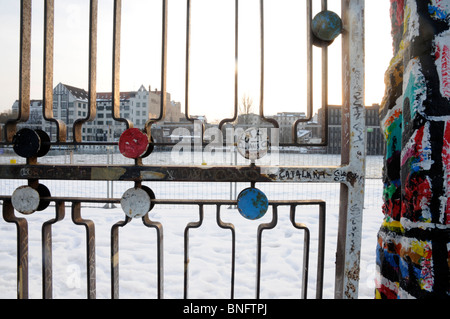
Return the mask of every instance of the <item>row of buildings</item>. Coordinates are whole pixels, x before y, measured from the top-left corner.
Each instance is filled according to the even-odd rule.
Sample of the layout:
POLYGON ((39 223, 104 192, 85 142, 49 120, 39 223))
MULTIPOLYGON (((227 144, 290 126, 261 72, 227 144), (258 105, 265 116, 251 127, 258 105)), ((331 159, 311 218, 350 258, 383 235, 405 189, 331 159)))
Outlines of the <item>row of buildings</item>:
MULTIPOLYGON (((277 121, 279 125, 279 143, 284 146, 293 142, 292 126, 299 120, 295 134, 299 143, 306 144, 316 144, 322 142, 323 109, 307 122, 305 112, 280 112, 275 115, 266 117, 277 121)), ((93 121, 84 123, 82 130, 82 136, 83 142, 94 142, 117 141, 126 127, 123 123, 116 121, 112 118, 112 92, 98 92, 96 98, 96 117, 93 121)), ((144 128, 145 124, 149 118, 158 118, 160 113, 161 97, 161 91, 148 89, 142 85, 137 91, 120 92, 120 117, 128 119, 138 128, 144 128)), ((67 140, 71 142, 73 133, 70 128, 77 119, 86 117, 88 112, 88 94, 86 90, 60 83, 53 89, 53 117, 67 123, 67 140)), ((166 93, 166 110, 165 119, 152 124, 152 137, 158 143, 175 143, 179 141, 179 136, 174 136, 173 131, 177 128, 183 127, 188 130, 193 138, 194 129, 191 121, 187 121, 181 109, 181 103, 172 101, 170 93, 166 93)), ((366 123, 367 131, 366 138, 368 155, 384 154, 384 140, 379 125, 378 113, 379 105, 366 106, 366 123)), ((341 107, 330 105, 328 109, 328 145, 319 149, 314 147, 314 150, 338 155, 341 151, 341 107)), ((28 123, 20 124, 32 128, 38 128, 47 132, 52 140, 56 135, 56 125, 42 118, 42 100, 31 100, 30 117, 28 123)), ((256 114, 241 114, 234 123, 227 123, 224 128, 231 127, 244 129, 254 126, 271 128, 273 124, 263 120, 256 114)), ((218 124, 208 122, 204 116, 197 116, 196 119, 203 122, 206 128, 216 126, 218 124)), ((17 100, 12 107, 13 114, 18 111, 19 104, 17 100)))

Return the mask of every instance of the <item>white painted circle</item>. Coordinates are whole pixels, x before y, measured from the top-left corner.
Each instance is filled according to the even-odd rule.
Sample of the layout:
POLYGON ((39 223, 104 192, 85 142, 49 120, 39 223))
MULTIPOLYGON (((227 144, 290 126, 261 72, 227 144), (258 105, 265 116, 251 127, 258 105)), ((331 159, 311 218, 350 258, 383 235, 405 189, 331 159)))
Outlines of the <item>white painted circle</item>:
POLYGON ((254 160, 261 158, 267 154, 269 145, 268 140, 267 133, 267 129, 262 129, 253 127, 246 130, 240 135, 237 143, 237 147, 238 151, 241 155, 247 159, 254 160))
POLYGON ((16 189, 13 193, 11 199, 13 207, 19 212, 25 214, 31 214, 36 211, 39 205, 40 199, 39 193, 31 187, 24 185, 26 186, 21 186, 16 189))
POLYGON ((144 190, 140 188, 129 188, 123 195, 121 199, 121 205, 122 209, 127 216, 131 218, 140 218, 144 216, 149 212, 151 205, 151 199, 148 193, 144 190))

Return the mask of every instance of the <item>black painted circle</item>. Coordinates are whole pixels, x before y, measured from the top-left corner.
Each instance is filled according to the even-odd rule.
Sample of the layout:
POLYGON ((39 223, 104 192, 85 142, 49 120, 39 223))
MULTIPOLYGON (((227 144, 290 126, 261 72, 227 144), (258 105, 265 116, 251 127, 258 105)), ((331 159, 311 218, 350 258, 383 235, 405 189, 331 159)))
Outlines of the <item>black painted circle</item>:
POLYGON ((27 128, 23 128, 17 132, 13 138, 13 144, 14 144, 13 148, 16 154, 22 157, 27 158, 35 157, 38 153, 40 148, 40 138, 38 134, 34 130, 27 128))

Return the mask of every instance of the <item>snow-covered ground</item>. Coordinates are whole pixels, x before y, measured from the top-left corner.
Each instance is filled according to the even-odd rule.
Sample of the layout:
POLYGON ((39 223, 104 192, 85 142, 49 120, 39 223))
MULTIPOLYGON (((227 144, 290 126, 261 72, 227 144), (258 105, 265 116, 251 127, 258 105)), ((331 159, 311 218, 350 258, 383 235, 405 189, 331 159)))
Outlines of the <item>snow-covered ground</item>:
MULTIPOLYGON (((205 206, 205 218, 202 227, 190 230, 189 298, 230 298, 231 251, 231 232, 216 225, 216 206, 205 206)), ((288 207, 280 207, 278 224, 274 229, 263 231, 261 291, 261 298, 300 298, 302 281, 303 231, 294 228, 289 219, 288 207)), ((156 233, 154 229, 145 227, 140 220, 134 220, 119 231, 120 298, 156 298, 156 233)), ((85 228, 74 225, 70 217, 70 207, 66 207, 66 218, 53 226, 53 298, 86 298, 85 228)), ((163 223, 164 241, 164 298, 182 298, 184 267, 183 255, 184 231, 188 223, 198 221, 199 215, 197 206, 171 206, 157 205, 149 214, 150 219, 163 223)), ((306 184, 263 183, 256 186, 266 193, 270 200, 283 199, 321 199, 327 201, 324 287, 323 298, 334 298, 334 273, 339 203, 339 185, 314 183, 306 184)), ((256 279, 256 237, 258 225, 272 221, 272 209, 259 221, 250 221, 243 218, 235 208, 221 207, 221 220, 234 224, 236 231, 236 259, 235 298, 254 298, 256 279)), ((359 298, 373 298, 374 288, 376 235, 382 221, 381 204, 382 187, 381 178, 366 180, 359 293, 359 298)), ((96 229, 96 258, 97 298, 110 298, 110 226, 125 219, 121 208, 106 209, 100 207, 82 207, 82 218, 94 220, 96 229)), ((234 186, 229 183, 166 183, 146 183, 155 193, 157 198, 176 198, 229 199, 234 186)), ((30 298, 42 298, 41 271, 41 231, 42 223, 54 217, 54 207, 50 206, 47 210, 27 216, 29 231, 29 286, 30 298)), ((0 248, 0 298, 16 298, 16 227, 0 219, 0 234, 2 244, 0 248)), ((315 290, 317 254, 318 207, 297 207, 296 221, 306 224, 311 232, 311 241, 308 286, 308 298, 315 298, 315 290)), ((82 182, 42 181, 55 196, 77 196, 106 197, 107 182, 82 182)), ((23 181, 0 180, 0 195, 10 195, 23 181)), ((381 173, 381 157, 368 157, 367 166, 377 174, 381 173)), ((131 184, 124 182, 114 182, 112 197, 119 197, 131 184)), ((71 160, 77 164, 93 161, 83 156, 71 160)), ((338 157, 329 157, 324 165, 337 165, 338 157)), ((309 154, 305 154, 303 165, 310 165, 314 158, 309 154)), ((236 184, 237 192, 248 185, 236 184)), ((54 158, 54 162, 63 162, 68 159, 54 158)), ((119 158, 114 158, 113 162, 118 163, 119 158)), ((10 161, 5 155, 3 161, 10 161)))

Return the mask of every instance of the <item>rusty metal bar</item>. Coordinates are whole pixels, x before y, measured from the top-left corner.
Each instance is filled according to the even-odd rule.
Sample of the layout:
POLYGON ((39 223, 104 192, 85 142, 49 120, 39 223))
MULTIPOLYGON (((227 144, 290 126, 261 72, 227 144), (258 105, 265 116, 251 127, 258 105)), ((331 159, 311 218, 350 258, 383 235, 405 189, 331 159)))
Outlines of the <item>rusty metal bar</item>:
POLYGON ((89 30, 89 82, 88 101, 88 105, 87 114, 85 118, 81 118, 76 120, 73 125, 73 139, 75 143, 82 143, 82 126, 85 122, 94 120, 96 116, 96 81, 97 73, 96 69, 97 65, 97 32, 98 10, 98 0, 90 0, 90 7, 89 30))
MULTIPOLYGON (((296 206, 291 204, 290 211, 290 219, 292 224, 295 228, 300 229, 304 231, 304 239, 303 248, 304 252, 303 257, 303 263, 302 286, 302 298, 307 299, 308 276, 309 266, 309 258, 310 236, 310 232, 308 227, 303 223, 295 223, 295 216, 296 206)), ((323 263, 324 252, 319 251, 318 256, 319 260, 322 260, 322 265, 323 263)), ((316 295, 321 295, 321 290, 320 292, 316 291, 316 295)), ((319 233, 319 247, 321 238, 319 233)), ((321 227, 321 223, 319 221, 319 227, 321 227)), ((320 280, 318 275, 317 284, 319 280, 320 280)), ((320 271, 318 268, 318 274, 320 271)), ((321 299, 320 297, 316 299, 321 299)), ((322 272, 323 274, 323 267, 322 272)))
POLYGON ((272 166, 204 166, 200 165, 192 166, 163 166, 125 165, 95 166, 73 165, 66 166, 62 165, 39 165, 18 164, 14 165, 0 165, 0 175, 6 179, 33 179, 68 180, 76 178, 76 180, 107 181, 187 181, 210 182, 308 182, 345 183, 354 186, 363 183, 364 171, 354 171, 352 166, 309 167, 297 166, 286 167, 272 166))
POLYGON ((52 288, 53 288, 52 267, 52 225, 61 220, 65 217, 65 202, 56 202, 56 217, 44 223, 42 227, 42 257, 43 265, 42 263, 43 298, 46 299, 50 299, 53 297, 53 293, 52 288))
POLYGON ((163 228, 162 224, 158 222, 154 222, 150 220, 147 214, 142 218, 144 225, 148 227, 155 228, 157 235, 157 292, 157 298, 162 300, 164 293, 164 288, 163 281, 164 283, 163 273, 164 275, 163 258, 164 254, 163 253, 163 228))
POLYGON ((151 119, 146 122, 145 128, 147 135, 151 136, 151 126, 152 124, 165 118, 166 110, 166 91, 167 83, 166 85, 167 73, 167 47, 168 25, 168 0, 162 0, 162 35, 161 72, 161 91, 160 110, 160 114, 158 118, 151 119))
POLYGON ((3 200, 3 217, 6 222, 15 224, 17 231, 17 299, 28 299, 29 296, 28 285, 28 224, 26 218, 19 218, 14 215, 14 209, 10 198, 3 200))
POLYGON ((125 216, 125 221, 120 221, 113 225, 111 229, 111 288, 111 299, 119 299, 119 237, 118 239, 119 231, 119 227, 123 227, 131 221, 131 217, 125 216))
MULTIPOLYGON (((292 126, 292 135, 293 145, 300 146, 324 146, 328 145, 328 48, 326 45, 321 47, 322 55, 321 97, 323 113, 322 132, 322 142, 318 143, 299 143, 297 137, 297 128, 300 123, 308 122, 312 119, 313 113, 313 46, 311 25, 313 17, 312 16, 312 0, 308 0, 306 3, 307 41, 307 102, 306 100, 307 108, 307 114, 306 118, 299 119, 294 122, 292 126)), ((327 10, 327 0, 321 0, 321 10, 323 11, 327 10)))
POLYGON ((199 221, 197 222, 192 222, 187 225, 184 232, 184 292, 183 296, 186 300, 188 297, 189 275, 189 261, 190 263, 189 256, 189 230, 194 228, 198 228, 202 225, 204 217, 204 209, 203 204, 199 204, 199 221))
POLYGON ((133 124, 130 120, 120 117, 120 51, 121 29, 121 24, 122 0, 114 0, 113 27, 113 45, 112 54, 113 52, 112 61, 112 114, 112 118, 116 121, 125 123, 127 129, 133 127, 133 124))
POLYGON ((221 220, 220 215, 220 211, 221 205, 217 204, 216 207, 217 207, 216 214, 216 219, 218 226, 222 228, 223 229, 229 229, 231 232, 232 237, 231 268, 231 292, 230 299, 234 299, 235 275, 235 250, 236 242, 235 229, 233 224, 229 223, 225 223, 221 220))
POLYGON ((238 113, 238 103, 239 105, 238 96, 238 72, 239 50, 239 24, 238 20, 239 18, 239 0, 235 0, 235 68, 234 91, 234 111, 233 116, 232 118, 222 119, 219 124, 218 128, 221 130, 223 125, 228 122, 233 122, 237 119, 238 113))
POLYGON ((16 132, 16 127, 19 122, 25 122, 28 120, 30 113, 30 78, 31 56, 31 22, 32 0, 21 0, 20 11, 20 51, 19 74, 19 105, 17 118, 15 119, 8 120, 5 125, 6 137, 6 142, 12 142, 14 136, 16 132))
POLYGON ((277 225, 278 219, 278 209, 277 205, 273 205, 272 210, 273 218, 272 216, 272 221, 269 223, 260 224, 258 227, 257 234, 257 263, 256 286, 256 299, 260 299, 260 287, 261 271, 261 267, 262 235, 262 231, 265 230, 272 229, 277 225))
POLYGON ((54 0, 45 0, 44 7, 44 47, 43 78, 43 116, 44 120, 55 123, 57 128, 57 142, 66 142, 67 129, 66 124, 62 121, 54 118, 53 109, 53 68, 54 46, 54 0))
POLYGON ((279 122, 274 119, 264 117, 264 77, 265 73, 264 64, 265 64, 264 57, 264 0, 260 0, 260 97, 259 114, 261 119, 272 124, 275 128, 279 128, 279 122))
POLYGON ((86 238, 87 276, 87 295, 88 299, 96 299, 96 277, 95 238, 95 226, 93 221, 84 219, 81 216, 81 202, 72 202, 72 221, 77 225, 85 226, 86 230, 86 238))

